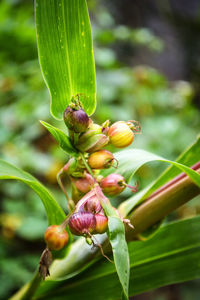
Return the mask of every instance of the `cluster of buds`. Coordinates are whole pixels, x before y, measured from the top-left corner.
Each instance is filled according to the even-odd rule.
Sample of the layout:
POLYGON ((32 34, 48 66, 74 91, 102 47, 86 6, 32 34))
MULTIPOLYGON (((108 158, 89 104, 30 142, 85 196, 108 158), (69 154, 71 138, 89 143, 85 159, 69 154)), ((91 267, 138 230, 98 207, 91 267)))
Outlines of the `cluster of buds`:
POLYGON ((140 132, 141 130, 139 123, 133 120, 125 122, 126 121, 118 121, 111 125, 109 121, 104 122, 101 126, 93 122, 83 110, 79 101, 79 95, 76 96, 72 98, 72 102, 66 109, 64 113, 64 121, 69 131, 71 140, 75 148, 81 153, 82 153, 88 165, 93 173, 93 175, 89 174, 87 169, 81 158, 74 158, 70 159, 63 169, 63 172, 68 175, 72 183, 72 197, 75 203, 79 200, 89 191, 93 188, 94 182, 93 177, 102 178, 98 181, 104 193, 109 196, 114 196, 120 194, 126 187, 130 187, 134 193, 138 188, 129 186, 125 181, 125 179, 119 174, 111 174, 105 178, 98 176, 100 171, 111 167, 118 168, 118 163, 114 156, 110 151, 103 149, 106 145, 110 144, 117 148, 124 148, 128 146, 133 142, 135 134, 140 132))
MULTIPOLYGON (((67 243, 69 238, 66 229, 67 224, 72 234, 85 237, 88 244, 99 246, 104 256, 101 245, 95 243, 93 235, 105 233, 108 227, 108 219, 104 212, 96 193, 96 185, 106 196, 112 196, 119 195, 128 186, 133 192, 137 192, 137 186, 131 186, 127 184, 123 176, 117 173, 113 173, 104 178, 100 173, 102 169, 107 169, 111 167, 118 169, 118 162, 110 151, 103 149, 106 145, 110 144, 117 148, 124 148, 128 146, 133 142, 135 134, 140 132, 140 124, 136 121, 120 121, 110 125, 109 121, 104 122, 101 126, 94 123, 83 110, 79 101, 79 95, 73 97, 72 102, 66 109, 64 113, 64 121, 69 131, 69 137, 75 149, 76 148, 80 155, 71 158, 58 174, 58 181, 68 200, 70 214, 64 222, 60 225, 53 225, 48 228, 45 233, 45 239, 47 247, 40 264, 42 276, 48 275, 48 267, 50 259, 47 259, 51 250, 61 250, 67 243), (68 197, 63 180, 66 175, 72 183, 72 200, 68 197)), ((129 220, 122 220, 129 224, 129 220)))

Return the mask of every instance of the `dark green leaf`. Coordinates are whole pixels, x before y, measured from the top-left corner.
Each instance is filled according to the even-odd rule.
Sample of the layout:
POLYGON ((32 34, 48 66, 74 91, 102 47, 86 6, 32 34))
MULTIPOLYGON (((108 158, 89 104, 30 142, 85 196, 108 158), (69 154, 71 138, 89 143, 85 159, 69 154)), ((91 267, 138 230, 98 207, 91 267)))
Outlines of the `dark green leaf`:
MULTIPOLYGON (((130 242, 129 247, 131 272, 130 275, 130 296, 135 295, 163 286, 184 281, 195 279, 200 277, 200 241, 199 237, 200 227, 200 217, 176 222, 163 227, 150 239, 144 242, 130 242)), ((58 300, 65 299, 69 300, 88 299, 94 299, 98 300, 107 299, 111 300, 120 299, 121 292, 119 283, 116 275, 114 266, 111 263, 101 260, 81 274, 77 275, 70 279, 61 281, 50 281, 45 284, 48 289, 40 288, 37 295, 36 299, 41 299, 58 300)))
POLYGON ((84 109, 89 115, 94 112, 96 104, 96 88, 95 69, 93 53, 91 29, 86 2, 85 0, 35 0, 36 16, 36 23, 39 59, 44 78, 51 95, 51 112, 54 117, 61 119, 65 109, 70 102, 72 97, 78 94, 82 94, 80 98, 84 109))
POLYGON ((69 137, 61 130, 51 125, 46 122, 42 121, 40 121, 43 126, 50 132, 59 144, 62 149, 69 154, 74 156, 75 155, 77 154, 77 150, 75 149, 74 148, 70 141, 69 137))

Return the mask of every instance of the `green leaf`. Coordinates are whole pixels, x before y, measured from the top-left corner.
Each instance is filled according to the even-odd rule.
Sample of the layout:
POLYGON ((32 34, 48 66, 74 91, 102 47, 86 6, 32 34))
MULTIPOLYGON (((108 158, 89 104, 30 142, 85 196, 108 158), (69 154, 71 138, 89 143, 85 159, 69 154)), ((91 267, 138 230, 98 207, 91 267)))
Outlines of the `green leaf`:
POLYGON ((33 189, 38 195, 42 201, 46 211, 48 219, 50 225, 53 224, 60 224, 65 218, 65 214, 54 198, 50 193, 38 180, 28 173, 20 169, 5 161, 1 160, 0 161, 0 179, 15 179, 23 182, 33 189))
POLYGON ((62 149, 69 154, 73 156, 77 154, 77 151, 73 146, 70 141, 69 137, 61 130, 51 125, 46 122, 42 121, 40 121, 43 126, 50 132, 59 144, 62 149))
POLYGON ((119 217, 108 217, 109 237, 110 242, 112 246, 113 255, 116 269, 123 289, 123 293, 124 299, 128 300, 129 288, 130 265, 129 261, 129 257, 128 246, 125 237, 125 230, 124 225, 123 223, 119 217))
MULTIPOLYGON (((185 281, 195 279, 200 277, 200 242, 199 238, 200 226, 200 216, 196 218, 175 222, 163 227, 150 239, 144 242, 138 241, 129 243, 130 263, 131 270, 130 275, 130 296, 142 293, 166 285, 185 281)), ((115 300, 120 299, 121 289, 116 275, 114 266, 110 263, 103 260, 96 263, 86 270, 70 279, 59 281, 50 281, 45 283, 39 290, 35 299, 61 300, 62 299, 72 300, 85 299, 92 299, 101 300, 103 294, 103 299, 115 300)))
POLYGON ((128 300, 129 281, 130 271, 130 266, 128 248, 125 236, 125 230, 123 222, 112 206, 108 198, 107 199, 100 189, 97 185, 96 190, 96 194, 103 208, 108 219, 108 226, 109 240, 111 244, 116 269, 123 291, 123 299, 128 300))
MULTIPOLYGON (((193 181, 200 187, 200 176, 198 173, 186 166, 177 162, 172 161, 161 157, 152 153, 139 149, 128 149, 130 150, 126 150, 116 153, 115 156, 119 163, 119 166, 116 171, 114 168, 113 172, 123 175, 126 180, 129 181, 134 174, 140 167, 146 163, 153 161, 160 161, 164 162, 169 163, 180 169, 182 171, 186 173, 191 179, 193 181)), ((113 171, 111 170, 110 169, 109 173, 113 171)))
MULTIPOLYGON (((161 176, 154 181, 154 182, 144 189, 124 202, 120 205, 120 212, 121 212, 126 216, 135 206, 141 202, 156 190, 163 185, 176 176, 182 171, 179 167, 178 165, 174 164, 173 165, 163 172, 161 176)), ((178 157, 177 162, 189 167, 199 161, 200 136, 194 144, 193 144, 184 152, 178 157)), ((134 174, 137 170, 138 166, 136 161, 136 167, 135 169, 135 164, 133 164, 133 172, 134 174)), ((189 173, 188 176, 190 176, 189 173)))
POLYGON ((87 5, 85 0, 35 0, 36 20, 36 24, 38 47, 39 59, 43 75, 50 92, 51 98, 51 113, 56 118, 61 119, 64 111, 70 102, 72 97, 78 94, 82 94, 80 100, 86 113, 90 115, 94 112, 96 104, 96 88, 95 67, 93 53, 91 28, 88 14, 87 5))

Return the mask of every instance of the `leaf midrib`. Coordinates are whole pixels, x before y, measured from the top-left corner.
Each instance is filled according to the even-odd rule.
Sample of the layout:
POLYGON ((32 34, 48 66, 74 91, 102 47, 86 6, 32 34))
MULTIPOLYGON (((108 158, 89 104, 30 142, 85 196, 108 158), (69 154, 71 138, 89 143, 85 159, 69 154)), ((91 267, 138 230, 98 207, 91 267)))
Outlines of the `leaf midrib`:
MULTIPOLYGON (((134 263, 130 264, 130 268, 141 266, 152 262, 158 261, 164 258, 174 256, 178 254, 190 251, 195 249, 200 248, 200 242, 196 244, 194 244, 191 246, 185 247, 178 250, 171 251, 165 254, 158 255, 150 259, 141 260, 141 261, 135 264, 134 263)), ((107 271, 109 272, 101 273, 100 274, 95 276, 89 277, 87 279, 79 280, 80 281, 67 285, 70 287, 72 287, 86 282, 89 281, 101 278, 102 277, 108 276, 116 272, 114 271, 107 271)), ((55 280, 52 282, 60 282, 63 280, 55 280)), ((80 273, 76 276, 78 276, 82 273, 80 273)), ((72 276, 70 279, 73 278, 72 276)), ((51 281, 50 279, 49 281, 51 281)))

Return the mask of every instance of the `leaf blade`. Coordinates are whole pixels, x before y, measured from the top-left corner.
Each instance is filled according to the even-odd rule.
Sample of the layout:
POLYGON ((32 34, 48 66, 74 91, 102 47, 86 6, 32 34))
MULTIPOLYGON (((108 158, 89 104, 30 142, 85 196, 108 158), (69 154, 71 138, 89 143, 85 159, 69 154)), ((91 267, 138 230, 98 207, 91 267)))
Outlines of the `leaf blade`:
POLYGON ((70 102, 72 97, 79 93, 85 96, 81 100, 84 109, 89 115, 94 112, 96 105, 96 87, 95 68, 92 43, 92 37, 90 23, 86 1, 82 0, 35 0, 36 24, 39 59, 43 76, 49 90, 51 97, 51 113, 56 118, 61 119, 65 109, 70 102))
POLYGON ((69 137, 61 130, 57 128, 46 122, 42 121, 40 121, 43 126, 50 132, 59 144, 62 149, 69 154, 74 156, 75 155, 77 154, 77 151, 73 146, 70 141, 69 137))
MULTIPOLYGON (((194 218, 175 222, 162 227, 158 231, 152 238, 144 242, 142 241, 129 243, 130 261, 131 270, 130 277, 130 296, 143 293, 156 288, 170 284, 200 278, 200 267, 199 269, 200 259, 199 253, 200 247, 199 235, 200 227, 200 216, 194 218)), ((66 294, 68 300, 75 300, 81 297, 88 299, 93 299, 102 300, 102 287, 104 287, 104 293, 103 295, 105 299, 115 300, 120 298, 120 287, 117 276, 115 276, 115 269, 113 265, 101 260, 81 274, 75 276, 71 279, 55 282, 57 281, 48 282, 48 292, 42 288, 38 291, 36 299, 62 300, 66 294), (53 291, 54 289, 58 292, 53 291)))
POLYGON ((47 215, 50 226, 52 224, 59 224, 64 220, 65 216, 64 212, 63 211, 49 191, 36 179, 33 176, 26 172, 20 169, 5 161, 0 159, 0 179, 15 179, 23 182, 33 189, 38 195, 41 199, 45 208, 47 215))

